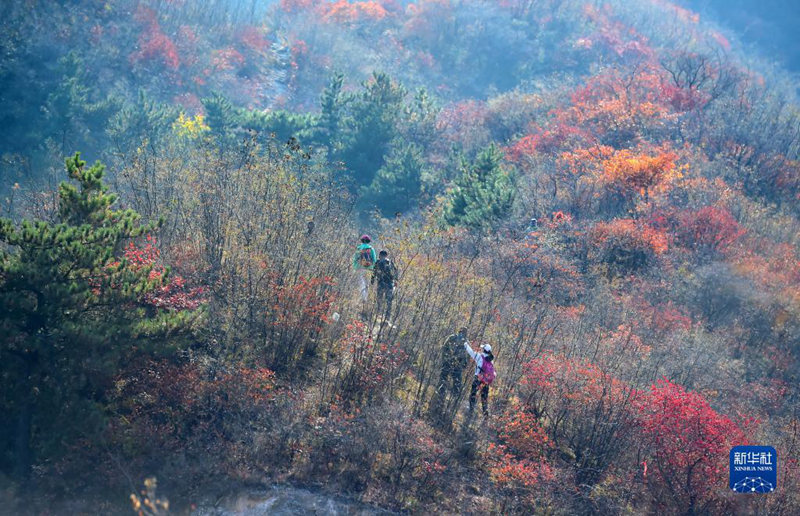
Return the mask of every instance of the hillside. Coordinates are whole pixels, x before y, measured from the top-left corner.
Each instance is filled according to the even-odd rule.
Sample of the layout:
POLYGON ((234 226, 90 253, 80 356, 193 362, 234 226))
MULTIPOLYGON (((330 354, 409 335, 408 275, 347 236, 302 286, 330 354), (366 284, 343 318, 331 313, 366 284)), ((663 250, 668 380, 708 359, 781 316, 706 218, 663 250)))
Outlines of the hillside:
POLYGON ((333 1, 31 0, 4 4, 0 37, 0 196, 0 411, 0 504, 19 513, 118 512, 151 475, 176 514, 223 493, 276 484, 308 487, 393 511, 418 513, 687 514, 795 514, 799 511, 798 426, 800 350, 800 112, 791 76, 755 55, 722 26, 668 0, 419 0, 333 1), (728 489, 729 451, 742 443, 774 446, 778 455, 778 490, 765 496, 743 496, 728 489), (386 321, 379 280, 363 302, 353 255, 364 232, 377 252, 385 248, 397 269, 393 301, 386 321), (463 326, 473 350, 490 343, 498 378, 489 388, 488 417, 467 407, 475 366, 454 333, 463 326))

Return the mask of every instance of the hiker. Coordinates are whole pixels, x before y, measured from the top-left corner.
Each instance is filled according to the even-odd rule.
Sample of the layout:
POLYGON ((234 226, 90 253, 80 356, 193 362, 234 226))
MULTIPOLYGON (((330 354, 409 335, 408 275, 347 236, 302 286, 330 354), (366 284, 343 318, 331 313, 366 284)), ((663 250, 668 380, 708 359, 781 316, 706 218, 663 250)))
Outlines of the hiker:
POLYGON ((440 381, 438 389, 439 396, 443 399, 448 387, 453 397, 457 396, 461 390, 463 370, 465 365, 460 351, 461 346, 466 343, 467 327, 461 327, 458 332, 449 336, 444 343, 442 353, 442 362, 440 374, 440 381))
POLYGON ((387 250, 381 250, 373 271, 371 282, 373 285, 377 280, 377 301, 378 311, 380 312, 383 304, 385 303, 385 308, 384 321, 388 323, 391 311, 392 303, 394 295, 394 288, 396 283, 397 271, 395 266, 389 258, 387 250))
POLYGON ((471 347, 469 342, 464 342, 465 349, 476 365, 469 400, 469 410, 470 414, 473 412, 478 389, 480 388, 481 394, 482 409, 484 417, 488 417, 488 403, 489 387, 496 375, 492 362, 494 358, 492 351, 491 345, 485 343, 481 347, 481 353, 475 352, 471 347))
POLYGON ((353 267, 358 271, 361 295, 364 302, 368 301, 368 285, 366 275, 373 270, 376 262, 376 255, 373 247, 370 245, 371 239, 369 235, 365 234, 360 237, 361 243, 354 254, 353 259, 353 267))

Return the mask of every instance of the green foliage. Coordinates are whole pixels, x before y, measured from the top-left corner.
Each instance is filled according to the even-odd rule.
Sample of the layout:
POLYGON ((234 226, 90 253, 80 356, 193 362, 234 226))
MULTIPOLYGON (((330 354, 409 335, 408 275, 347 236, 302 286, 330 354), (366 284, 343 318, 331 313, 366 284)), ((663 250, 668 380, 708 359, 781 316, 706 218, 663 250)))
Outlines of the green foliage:
POLYGON ((118 102, 111 97, 97 102, 92 99, 92 94, 98 93, 89 86, 89 80, 82 59, 74 52, 70 52, 58 62, 62 77, 60 82, 48 96, 44 108, 46 127, 45 134, 56 141, 62 153, 68 152, 71 148, 89 146, 94 149, 100 145, 94 134, 101 134, 106 122, 118 108, 118 102))
POLYGON ((361 202, 365 205, 378 207, 384 216, 392 216, 399 212, 403 212, 414 206, 414 201, 419 198, 422 182, 421 178, 426 168, 420 147, 412 143, 402 146, 397 142, 386 160, 384 165, 380 168, 369 186, 361 189, 361 202))
POLYGON ((462 226, 472 229, 485 229, 492 228, 509 214, 515 195, 514 178, 502 165, 503 153, 492 144, 478 155, 473 163, 463 160, 461 175, 456 180, 454 188, 449 192, 444 207, 443 218, 446 223, 453 226, 462 226))
POLYGON ((285 142, 293 138, 305 143, 311 135, 316 124, 316 116, 308 114, 294 113, 286 111, 251 111, 239 109, 236 114, 236 123, 243 128, 267 135, 274 135, 277 140, 285 142))
MULTIPOLYGON (((1 355, 2 405, 16 425, 4 425, 2 448, 4 457, 13 457, 17 473, 24 477, 32 463, 42 454, 52 458, 72 439, 79 436, 86 438, 102 428, 103 391, 122 363, 184 324, 184 314, 159 311, 141 301, 143 296, 166 283, 167 275, 151 275, 152 267, 139 267, 118 257, 123 243, 153 231, 156 224, 142 225, 135 211, 113 209, 117 196, 109 192, 103 181, 104 168, 100 163, 87 167, 78 154, 66 160, 68 177, 76 183, 63 182, 59 188, 58 222, 24 221, 18 226, 6 219, 0 220, 0 241, 3 245, 0 258, 0 326, 3 332, 1 355)), ((167 351, 170 341, 162 340, 153 349, 167 351)))
POLYGON ((213 134, 222 142, 231 141, 234 137, 234 131, 236 127, 236 109, 228 99, 219 93, 215 93, 211 96, 202 100, 206 113, 206 123, 210 127, 213 134))
POLYGON ((389 154, 392 142, 398 134, 397 123, 402 111, 406 90, 386 74, 375 72, 371 79, 362 84, 362 90, 353 100, 349 110, 350 115, 346 121, 346 132, 343 138, 343 147, 340 157, 358 185, 369 185, 377 172, 384 164, 385 156, 389 154))
POLYGON ((115 149, 119 152, 127 154, 144 142, 157 147, 161 145, 170 132, 172 125, 179 115, 179 111, 176 106, 159 102, 150 97, 144 90, 139 90, 136 102, 124 105, 108 123, 107 133, 115 149))
POLYGON ((223 95, 217 93, 202 101, 207 114, 206 120, 214 135, 224 142, 235 142, 238 134, 244 136, 244 132, 253 132, 268 136, 273 135, 280 141, 287 141, 292 138, 302 141, 311 140, 317 121, 317 117, 309 114, 292 113, 287 111, 255 111, 235 106, 223 95))
POLYGON ((323 92, 320 99, 321 112, 318 125, 318 137, 324 144, 327 147, 329 156, 334 160, 342 149, 341 134, 344 114, 343 110, 349 98, 342 93, 344 74, 337 73, 332 76, 328 85, 323 92))

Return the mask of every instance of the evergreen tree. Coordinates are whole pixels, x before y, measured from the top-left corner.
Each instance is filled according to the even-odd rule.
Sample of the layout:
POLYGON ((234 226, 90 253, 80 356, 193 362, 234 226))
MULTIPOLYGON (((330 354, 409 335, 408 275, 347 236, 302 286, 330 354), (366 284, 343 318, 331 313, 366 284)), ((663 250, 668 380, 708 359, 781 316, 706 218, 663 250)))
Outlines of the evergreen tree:
POLYGON ((125 242, 153 231, 156 225, 141 225, 135 211, 113 209, 117 196, 109 193, 103 181, 104 167, 98 163, 88 168, 78 154, 66 160, 67 174, 77 185, 65 181, 59 188, 58 222, 26 221, 18 225, 7 219, 0 219, 0 362, 0 405, 4 413, 1 433, 4 470, 13 468, 20 478, 27 478, 31 464, 44 457, 55 457, 59 449, 76 437, 89 438, 102 428, 103 397, 113 376, 122 363, 149 349, 167 351, 165 336, 186 326, 187 314, 160 310, 144 302, 142 296, 165 283, 167 274, 151 275, 153 269, 130 263, 119 256, 125 242))
POLYGON ((367 206, 377 206, 384 216, 391 216, 399 212, 405 211, 417 201, 421 190, 421 178, 425 168, 425 162, 423 158, 421 149, 415 144, 410 144, 403 146, 398 141, 393 148, 385 163, 377 173, 369 187, 362 188, 361 195, 363 204, 367 206))
POLYGON ((235 140, 235 130, 237 125, 235 108, 227 98, 215 92, 211 97, 202 99, 202 101, 206 114, 205 121, 210 128, 212 133, 220 143, 225 143, 232 144, 235 140))
POLYGON ((321 110, 318 126, 317 139, 327 148, 330 161, 339 161, 342 145, 342 128, 345 108, 351 97, 343 94, 342 90, 344 78, 344 74, 336 73, 330 80, 328 85, 323 92, 320 100, 321 110))
POLYGON ((77 147, 98 149, 103 142, 96 140, 96 135, 103 135, 108 120, 119 108, 117 100, 111 97, 97 102, 92 101, 90 97, 91 90, 82 60, 74 51, 59 60, 59 67, 62 73, 62 79, 49 95, 43 108, 47 125, 46 135, 56 141, 63 154, 77 147))
POLYGON ((351 116, 347 121, 347 135, 344 139, 341 157, 358 185, 369 185, 377 171, 383 166, 385 157, 389 152, 393 141, 398 133, 397 125, 400 120, 406 91, 402 86, 385 74, 375 72, 371 80, 363 82, 363 90, 352 102, 351 116))
POLYGON ((265 112, 257 111, 251 111, 238 107, 235 111, 234 121, 239 127, 265 135, 274 135, 278 141, 285 142, 292 138, 304 142, 310 139, 314 128, 317 123, 316 117, 310 114, 296 113, 281 110, 265 112))
POLYGON ((179 115, 180 111, 177 107, 155 101, 148 96, 144 90, 139 90, 136 102, 126 104, 110 121, 107 129, 107 133, 117 152, 125 156, 145 142, 153 148, 158 148, 162 142, 171 132, 173 124, 179 115))
POLYGON ((419 89, 415 95, 412 102, 405 106, 404 111, 404 122, 400 128, 402 136, 406 141, 412 142, 424 149, 431 145, 435 140, 437 136, 436 121, 440 111, 425 89, 419 89))
POLYGON ((318 123, 317 116, 280 110, 274 111, 255 111, 235 106, 225 97, 219 94, 202 100, 206 111, 206 121, 214 136, 222 143, 234 143, 245 137, 247 133, 252 132, 267 136, 274 135, 277 140, 285 142, 292 138, 302 141, 311 140, 314 130, 318 123))
POLYGON ((478 155, 473 163, 463 161, 461 175, 457 178, 454 188, 449 192, 444 208, 443 218, 447 224, 463 226, 472 229, 484 229, 493 227, 499 221, 507 217, 512 205, 515 191, 513 177, 502 165, 503 155, 493 144, 478 155))

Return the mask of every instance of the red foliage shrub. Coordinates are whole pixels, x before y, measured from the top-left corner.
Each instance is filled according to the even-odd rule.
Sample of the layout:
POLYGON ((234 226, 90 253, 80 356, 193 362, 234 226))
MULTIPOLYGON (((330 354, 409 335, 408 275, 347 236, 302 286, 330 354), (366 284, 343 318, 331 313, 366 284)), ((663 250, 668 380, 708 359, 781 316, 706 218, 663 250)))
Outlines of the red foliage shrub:
POLYGON ((642 135, 655 132, 675 117, 661 89, 663 81, 661 73, 654 68, 645 68, 634 72, 629 70, 628 75, 618 71, 606 72, 591 77, 585 85, 575 90, 571 98, 571 105, 565 109, 554 111, 554 116, 561 123, 579 128, 603 143, 618 148, 625 147, 642 135))
POLYGON ((488 131, 484 126, 489 112, 485 103, 477 100, 467 100, 446 106, 439 112, 436 122, 436 128, 441 138, 448 143, 460 143, 466 148, 470 149, 485 145, 489 139, 488 131))
POLYGON ((389 13, 380 2, 374 1, 359 1, 351 2, 347 0, 337 0, 331 3, 324 3, 319 6, 318 10, 323 20, 336 23, 350 23, 368 21, 380 21, 387 17, 389 13))
POLYGON ((671 151, 663 150, 654 154, 644 153, 637 153, 623 148, 602 161, 594 177, 595 182, 607 190, 620 195, 625 198, 629 198, 635 195, 640 195, 647 199, 651 189, 675 176, 677 172, 675 162, 677 155, 671 151))
POLYGON ((738 241, 745 232, 726 208, 717 206, 707 206, 695 211, 686 211, 678 215, 678 226, 675 231, 676 242, 685 247, 705 252, 725 252, 731 246, 738 241))
POLYGON ((245 60, 244 56, 239 51, 231 47, 215 50, 212 55, 211 65, 214 70, 218 72, 239 69, 244 64, 245 60))
POLYGON ((280 0, 280 6, 283 11, 289 13, 296 13, 307 10, 313 6, 317 3, 315 0, 280 0))
POLYGON ((145 7, 140 6, 136 13, 135 18, 145 26, 139 38, 138 44, 139 50, 130 55, 130 60, 135 63, 146 61, 159 61, 164 66, 173 71, 178 69, 180 65, 180 61, 177 48, 172 40, 162 32, 154 11, 145 7))
POLYGON ((264 30, 254 26, 246 26, 239 32, 238 37, 243 46, 252 51, 260 53, 264 52, 270 47, 270 43, 265 34, 264 30))
POLYGON ((659 503, 677 513, 690 514, 707 512, 714 504, 719 502, 719 495, 725 491, 728 453, 732 446, 746 443, 746 438, 741 429, 727 417, 714 411, 703 396, 663 379, 651 387, 637 405, 642 452, 646 454, 651 465, 647 484, 659 503))
POLYGON ((206 289, 201 286, 191 286, 181 275, 169 275, 165 267, 159 264, 160 258, 160 253, 152 236, 148 235, 144 246, 140 247, 131 241, 124 251, 124 258, 137 269, 150 268, 149 279, 161 282, 166 275, 167 282, 145 295, 143 301, 148 304, 157 307, 172 310, 192 310, 196 309, 205 302, 204 296, 206 289))
MULTIPOLYGON (((192 363, 177 364, 164 360, 131 365, 130 369, 121 374, 115 383, 115 389, 110 395, 112 402, 117 404, 110 425, 111 438, 125 444, 122 448, 143 459, 153 455, 168 455, 175 452, 200 455, 211 454, 221 459, 226 456, 227 447, 233 444, 234 436, 244 431, 248 426, 239 427, 242 421, 264 420, 270 412, 277 393, 272 371, 264 368, 241 367, 214 375, 192 363)), ((219 463, 224 464, 236 460, 232 458, 219 463)))
POLYGON ((568 146, 572 141, 583 137, 584 133, 581 129, 561 123, 557 123, 554 128, 548 129, 543 129, 538 132, 524 136, 515 142, 508 150, 507 155, 510 161, 521 165, 527 159, 537 154, 554 155, 568 146))
POLYGON ((301 276, 296 285, 275 285, 275 303, 272 310, 269 314, 272 325, 285 331, 298 332, 320 332, 327 320, 327 315, 333 301, 333 293, 329 288, 335 284, 332 279, 328 277, 306 279, 301 276))
POLYGON ((374 342, 365 323, 357 319, 347 325, 346 332, 339 344, 340 349, 344 351, 349 366, 341 387, 340 391, 344 399, 351 399, 370 398, 381 392, 394 381, 395 377, 401 370, 401 366, 406 360, 408 356, 406 352, 400 348, 383 343, 378 344, 374 342))
POLYGON ((641 59, 645 60, 655 58, 655 51, 649 44, 646 38, 638 33, 634 28, 614 19, 611 7, 607 3, 600 9, 588 4, 584 7, 584 14, 596 27, 595 32, 588 37, 589 41, 600 43, 600 47, 618 57, 641 59))
MULTIPOLYGON (((602 479, 607 469, 626 447, 628 437, 634 426, 636 416, 633 405, 639 394, 636 390, 589 362, 553 354, 545 354, 526 364, 518 393, 523 408, 542 422, 548 436, 556 448, 568 448, 574 458, 571 462, 574 472, 576 485, 593 485, 602 479)), ((517 439, 517 443, 528 443, 517 439)), ((511 432, 512 441, 516 434, 511 432)))

